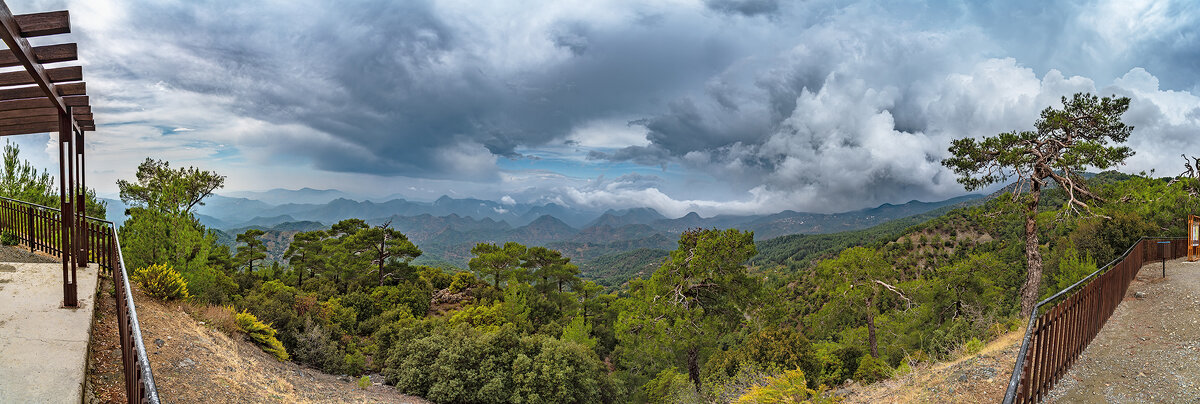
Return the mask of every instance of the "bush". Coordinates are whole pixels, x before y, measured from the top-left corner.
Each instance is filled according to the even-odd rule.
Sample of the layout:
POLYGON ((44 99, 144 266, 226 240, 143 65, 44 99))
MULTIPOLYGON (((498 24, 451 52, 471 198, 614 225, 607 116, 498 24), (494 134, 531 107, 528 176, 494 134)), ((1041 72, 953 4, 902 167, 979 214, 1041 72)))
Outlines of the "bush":
POLYGON ((15 232, 11 230, 6 230, 0 233, 0 244, 8 246, 12 246, 16 245, 20 242, 19 238, 15 232))
POLYGON ((704 403, 694 385, 686 374, 679 372, 673 367, 664 370, 642 387, 647 403, 704 403))
POLYGON ((141 286, 143 292, 153 297, 164 300, 186 299, 190 297, 186 282, 179 273, 169 266, 162 264, 155 264, 135 270, 131 280, 141 286))
POLYGON ((252 341, 259 345, 266 352, 270 353, 282 361, 287 361, 289 357, 281 342, 275 336, 277 331, 261 321, 252 314, 245 311, 237 314, 235 318, 239 329, 247 334, 252 341))
POLYGON ((963 349, 966 355, 973 355, 979 352, 983 349, 985 345, 982 341, 977 338, 973 338, 964 345, 963 349))
POLYGON ((577 344, 564 342, 544 335, 520 336, 511 325, 495 331, 485 332, 460 324, 421 332, 400 330, 388 357, 383 373, 402 393, 421 396, 435 402, 602 403, 614 401, 618 388, 600 360, 593 352, 577 344))
POLYGON ((858 367, 854 375, 854 379, 864 384, 871 384, 891 377, 893 371, 882 359, 876 358, 870 355, 863 355, 860 359, 858 367))
POLYGON ((753 387, 735 402, 739 404, 812 403, 841 403, 841 398, 824 394, 825 386, 819 386, 817 390, 808 389, 804 372, 798 368, 770 378, 765 385, 753 387))
POLYGON ((366 389, 370 386, 372 385, 371 381, 369 376, 364 375, 358 380, 357 384, 360 389, 366 389))

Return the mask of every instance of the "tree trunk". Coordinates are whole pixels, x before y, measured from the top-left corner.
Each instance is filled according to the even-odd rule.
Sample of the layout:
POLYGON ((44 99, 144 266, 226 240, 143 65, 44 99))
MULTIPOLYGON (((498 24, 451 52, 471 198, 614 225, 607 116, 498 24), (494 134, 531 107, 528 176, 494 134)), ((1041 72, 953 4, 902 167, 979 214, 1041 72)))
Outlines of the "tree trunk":
POLYGON ((875 310, 874 305, 874 296, 867 299, 867 320, 869 344, 871 355, 875 358, 879 358, 877 343, 875 321, 874 323, 875 316, 874 312, 875 310))
POLYGON ((700 377, 700 370, 698 362, 698 348, 693 346, 688 349, 687 357, 689 377, 699 391, 701 386, 700 377))
POLYGON ((1043 270, 1042 259, 1039 248, 1040 245, 1037 232, 1036 219, 1040 197, 1041 184, 1033 181, 1026 210, 1025 231, 1025 251, 1027 259, 1027 276, 1021 291, 1021 317, 1028 317, 1032 312, 1036 303, 1043 270))

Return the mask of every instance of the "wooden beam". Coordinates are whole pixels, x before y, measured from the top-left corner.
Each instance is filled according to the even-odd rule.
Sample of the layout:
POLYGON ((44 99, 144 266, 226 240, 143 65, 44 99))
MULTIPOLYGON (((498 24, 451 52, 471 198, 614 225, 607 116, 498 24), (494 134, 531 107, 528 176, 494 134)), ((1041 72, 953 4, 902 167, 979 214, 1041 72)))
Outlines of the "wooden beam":
MULTIPOLYGON (((13 55, 33 78, 41 88, 53 106, 61 112, 65 125, 60 131, 80 130, 79 125, 74 121, 74 117, 69 114, 68 106, 56 89, 54 84, 49 78, 42 65, 48 62, 40 57, 30 44, 27 39, 21 36, 20 27, 6 3, 0 0, 0 24, 3 28, 0 32, 0 37, 8 47, 9 53, 13 55)), ((67 44, 73 60, 77 50, 75 44, 67 44)))
MULTIPOLYGON (((46 72, 52 82, 59 83, 57 82, 82 81, 82 66, 70 66, 65 67, 46 69, 46 72)), ((0 86, 32 85, 37 83, 27 71, 0 72, 0 86)))
MULTIPOLYGON (((44 98, 35 98, 31 99, 23 99, 0 101, 0 111, 24 110, 28 109, 49 108, 55 108, 57 114, 57 107, 50 99, 44 98)), ((85 107, 89 106, 89 96, 65 96, 60 98, 67 106, 78 107, 85 107)))
MULTIPOLYGON (((52 107, 47 106, 47 107, 27 109, 18 109, 14 110, 0 111, 0 119, 4 119, 31 116, 57 115, 58 113, 57 109, 52 107)), ((87 106, 72 107, 73 114, 77 117, 86 115, 87 116, 92 116, 91 108, 87 106)))
MULTIPOLYGON (((57 122, 58 118, 56 113, 51 115, 42 115, 24 116, 12 117, 0 119, 0 126, 7 126, 39 123, 52 122, 57 122)), ((93 114, 74 114, 75 120, 82 126, 94 126, 93 114)))
POLYGON ((70 20, 68 10, 20 15, 13 16, 20 28, 20 33, 24 38, 70 33, 70 20))
MULTIPOLYGON (((45 96, 40 87, 34 86, 27 86, 8 89, 0 89, 0 101, 30 98, 39 98, 45 96)), ((55 86, 58 95, 63 96, 77 96, 86 94, 86 87, 84 82, 73 82, 55 86)))
MULTIPOLYGON (((70 61, 77 60, 77 45, 74 43, 61 44, 33 47, 32 50, 33 60, 40 64, 70 61)), ((9 44, 10 48, 5 50, 0 50, 0 67, 22 66, 22 62, 13 51, 13 47, 9 44)), ((0 23, 4 19, 0 15, 0 23)), ((5 30, 0 29, 0 34, 5 30)))
POLYGON ((49 123, 41 123, 17 125, 0 126, 0 136, 28 134, 38 133, 57 132, 60 124, 57 121, 49 123))
POLYGON ((57 123, 58 119, 57 113, 54 115, 42 115, 0 119, 0 127, 7 126, 21 125, 43 123, 51 123, 49 122, 57 123))

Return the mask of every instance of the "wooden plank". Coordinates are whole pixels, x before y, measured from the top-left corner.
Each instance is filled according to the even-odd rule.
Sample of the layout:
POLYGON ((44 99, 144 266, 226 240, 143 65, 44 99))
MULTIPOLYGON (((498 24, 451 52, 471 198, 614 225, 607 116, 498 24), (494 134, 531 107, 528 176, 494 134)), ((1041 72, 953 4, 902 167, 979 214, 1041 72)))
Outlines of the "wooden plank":
MULTIPOLYGON (((43 90, 37 86, 26 86, 7 89, 0 89, 0 101, 29 98, 38 98, 45 97, 43 90)), ((72 82, 54 86, 59 96, 80 95, 86 95, 86 86, 84 82, 72 82)))
MULTIPOLYGON (((59 83, 59 82, 82 81, 82 66, 70 66, 65 67, 46 69, 46 72, 52 82, 59 83)), ((32 85, 37 83, 27 71, 13 71, 0 73, 0 86, 32 85)))
MULTIPOLYGON (((0 119, 4 119, 20 117, 54 115, 58 115, 58 109, 51 107, 42 107, 44 108, 23 109, 0 111, 0 119)), ((73 107, 72 110, 77 119, 84 116, 88 117, 92 116, 91 108, 87 106, 81 106, 79 107, 73 107)))
POLYGON ((0 136, 18 135, 29 134, 55 132, 60 128, 56 118, 55 122, 18 125, 0 126, 0 136))
MULTIPOLYGON (((24 116, 0 119, 0 126, 7 126, 51 122, 57 122, 58 118, 58 114, 54 114, 50 115, 44 115, 24 116)), ((94 126, 94 121, 91 114, 75 114, 76 121, 82 126, 94 126)))
POLYGON ((7 126, 52 122, 57 123, 58 119, 58 114, 52 115, 42 115, 21 117, 0 119, 0 127, 7 126))
MULTIPOLYGON (((40 64, 61 62, 77 60, 77 45, 74 43, 61 44, 33 47, 32 52, 35 61, 40 64)), ((22 66, 22 63, 12 51, 11 45, 10 49, 0 50, 0 67, 22 66)))
MULTIPOLYGON (((8 52, 34 79, 54 107, 65 114, 69 111, 65 100, 56 91, 55 84, 51 82, 42 65, 49 62, 49 57, 43 58, 20 33, 20 28, 12 12, 4 2, 0 0, 0 24, 4 28, 0 30, 0 37, 8 47, 8 52)), ((74 122, 74 116, 62 115, 65 120, 62 131, 71 130, 79 130, 79 125, 74 122)), ((77 57, 77 50, 75 44, 65 44, 72 60, 77 57)))
POLYGON ((20 33, 24 38, 70 33, 70 20, 68 10, 19 15, 13 16, 20 28, 20 33))
MULTIPOLYGON (((0 111, 5 111, 43 108, 58 108, 47 98, 40 99, 35 98, 33 99, 20 99, 16 100, 0 101, 0 111)), ((89 104, 89 96, 65 96, 61 98, 67 106, 78 107, 87 107, 89 104)))

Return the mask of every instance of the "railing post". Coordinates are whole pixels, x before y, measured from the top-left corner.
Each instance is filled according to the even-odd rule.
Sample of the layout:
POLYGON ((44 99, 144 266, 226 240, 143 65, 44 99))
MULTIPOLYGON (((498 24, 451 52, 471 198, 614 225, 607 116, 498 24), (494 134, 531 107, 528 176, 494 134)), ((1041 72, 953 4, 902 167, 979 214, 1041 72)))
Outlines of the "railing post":
POLYGON ((34 243, 34 211, 35 207, 31 205, 26 208, 27 218, 27 229, 26 233, 27 243, 31 253, 35 250, 34 243))

